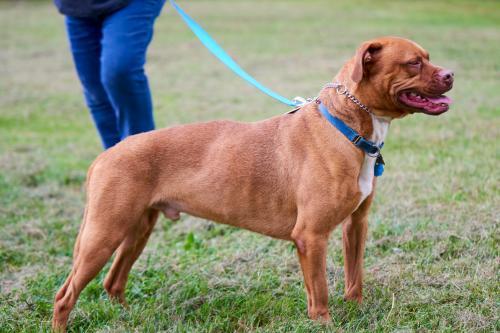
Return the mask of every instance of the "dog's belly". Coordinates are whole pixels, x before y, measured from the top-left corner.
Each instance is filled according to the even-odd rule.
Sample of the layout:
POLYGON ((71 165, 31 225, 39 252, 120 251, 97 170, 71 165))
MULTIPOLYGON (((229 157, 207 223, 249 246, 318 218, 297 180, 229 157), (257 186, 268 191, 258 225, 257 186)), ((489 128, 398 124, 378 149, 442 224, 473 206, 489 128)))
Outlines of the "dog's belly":
POLYGON ((260 207, 241 205, 234 207, 227 205, 208 206, 205 204, 201 204, 195 200, 173 200, 154 205, 153 208, 160 210, 168 219, 175 221, 180 218, 180 213, 184 213, 204 219, 245 229, 258 233, 276 238, 289 240, 296 221, 296 214, 294 210, 278 209, 274 207, 260 207))

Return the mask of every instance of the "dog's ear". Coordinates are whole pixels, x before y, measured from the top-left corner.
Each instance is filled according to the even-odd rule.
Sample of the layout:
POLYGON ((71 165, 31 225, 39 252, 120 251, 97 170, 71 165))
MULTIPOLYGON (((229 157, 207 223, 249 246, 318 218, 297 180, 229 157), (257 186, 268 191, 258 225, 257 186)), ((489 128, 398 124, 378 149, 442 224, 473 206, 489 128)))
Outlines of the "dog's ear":
POLYGON ((382 48, 382 44, 377 42, 366 42, 359 47, 356 54, 354 61, 354 67, 351 74, 351 78, 355 83, 359 83, 362 79, 368 75, 370 71, 370 69, 377 59, 377 56, 382 48))

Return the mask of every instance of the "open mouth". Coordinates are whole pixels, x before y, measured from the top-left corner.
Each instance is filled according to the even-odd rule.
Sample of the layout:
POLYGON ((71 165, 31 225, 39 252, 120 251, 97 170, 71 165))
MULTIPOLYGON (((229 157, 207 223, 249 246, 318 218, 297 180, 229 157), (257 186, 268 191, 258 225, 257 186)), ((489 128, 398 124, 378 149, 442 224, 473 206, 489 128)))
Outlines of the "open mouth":
POLYGON ((398 98, 401 103, 406 106, 415 109, 417 109, 421 112, 431 115, 438 115, 445 112, 449 110, 449 105, 453 102, 450 98, 443 95, 433 96, 424 95, 412 90, 408 91, 405 91, 399 94, 398 98))

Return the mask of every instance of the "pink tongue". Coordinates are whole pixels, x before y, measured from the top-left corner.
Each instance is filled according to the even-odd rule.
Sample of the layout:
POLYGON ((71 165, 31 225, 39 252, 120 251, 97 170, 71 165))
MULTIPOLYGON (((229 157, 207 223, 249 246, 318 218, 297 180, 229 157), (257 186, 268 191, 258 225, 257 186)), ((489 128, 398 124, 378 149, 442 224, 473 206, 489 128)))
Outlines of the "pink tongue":
POLYGON ((449 97, 442 95, 443 96, 435 97, 426 97, 429 101, 435 104, 445 103, 446 104, 451 104, 452 102, 452 101, 449 97))

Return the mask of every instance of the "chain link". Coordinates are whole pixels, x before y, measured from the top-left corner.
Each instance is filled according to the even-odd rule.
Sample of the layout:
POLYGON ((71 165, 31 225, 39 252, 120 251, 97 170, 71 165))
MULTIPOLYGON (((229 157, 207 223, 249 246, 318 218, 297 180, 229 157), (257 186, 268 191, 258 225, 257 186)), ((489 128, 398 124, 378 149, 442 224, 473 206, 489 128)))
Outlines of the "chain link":
POLYGON ((365 105, 359 101, 356 97, 349 92, 346 86, 337 82, 333 83, 329 83, 324 86, 324 88, 332 88, 336 90, 337 94, 342 95, 344 95, 360 108, 366 112, 372 114, 371 110, 365 105))

